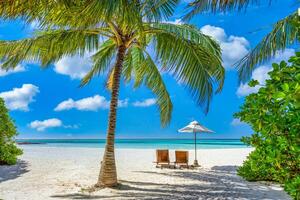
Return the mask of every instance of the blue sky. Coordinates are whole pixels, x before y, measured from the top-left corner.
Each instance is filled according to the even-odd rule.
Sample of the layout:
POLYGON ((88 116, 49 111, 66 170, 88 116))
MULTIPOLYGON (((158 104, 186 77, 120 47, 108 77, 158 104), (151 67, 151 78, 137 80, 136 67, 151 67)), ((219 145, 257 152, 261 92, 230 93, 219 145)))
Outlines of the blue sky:
MULTIPOLYGON (((226 68, 226 77, 224 89, 220 94, 214 96, 208 115, 204 115, 201 108, 196 106, 188 92, 171 77, 167 74, 162 75, 165 81, 173 102, 174 108, 171 122, 169 126, 161 129, 158 109, 154 104, 155 98, 151 92, 143 87, 134 90, 131 85, 121 85, 120 100, 121 105, 118 111, 117 138, 187 138, 191 136, 177 133, 177 130, 193 120, 197 120, 217 133, 211 134, 202 134, 202 138, 238 138, 252 133, 251 128, 233 118, 233 114, 238 111, 244 100, 244 96, 256 91, 244 85, 239 85, 236 70, 230 66, 239 59, 259 42, 270 29, 275 22, 293 12, 297 9, 293 0, 278 0, 269 5, 267 1, 258 5, 249 6, 246 12, 233 12, 226 14, 200 14, 190 21, 205 33, 212 36, 220 43, 223 50, 223 61, 226 68)), ((0 96, 4 98, 20 134, 18 138, 104 138, 106 133, 108 111, 109 95, 104 86, 105 77, 97 77, 87 86, 79 89, 80 77, 91 67, 88 57, 83 58, 75 57, 72 58, 65 58, 46 69, 41 69, 37 63, 22 63, 13 71, 0 71, 0 96)), ((34 24, 26 25, 20 20, 14 21, 1 21, 0 28, 0 40, 7 40, 19 39, 29 37, 35 27, 34 24)), ((267 73, 270 69, 270 63, 265 63, 254 71, 252 77, 263 83, 267 77, 267 73)), ((283 52, 280 52, 272 61, 277 61, 288 58, 296 51, 290 47, 283 52)), ((175 23, 180 23, 184 2, 170 20, 175 23)))

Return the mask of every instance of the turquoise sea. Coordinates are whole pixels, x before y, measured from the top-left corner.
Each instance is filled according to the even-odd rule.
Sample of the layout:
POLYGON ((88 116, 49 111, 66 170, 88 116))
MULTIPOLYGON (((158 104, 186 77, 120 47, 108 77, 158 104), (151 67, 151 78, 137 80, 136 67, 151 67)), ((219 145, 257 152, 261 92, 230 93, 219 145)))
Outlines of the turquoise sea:
MULTIPOLYGON (((173 149, 194 149, 194 139, 116 139, 116 148, 127 148, 150 149, 164 148, 173 149)), ((104 148, 105 143, 105 139, 17 139, 17 142, 34 143, 36 144, 25 144, 28 145, 42 146, 53 147, 77 147, 100 148, 104 148)), ((246 148, 248 147, 238 139, 199 139, 197 142, 197 149, 214 149, 237 148, 246 148)))

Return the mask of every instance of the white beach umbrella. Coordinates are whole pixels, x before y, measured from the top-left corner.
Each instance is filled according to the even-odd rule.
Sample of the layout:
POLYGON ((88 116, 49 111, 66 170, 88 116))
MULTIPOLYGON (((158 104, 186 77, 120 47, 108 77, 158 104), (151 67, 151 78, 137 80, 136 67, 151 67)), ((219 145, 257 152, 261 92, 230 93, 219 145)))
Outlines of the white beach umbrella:
POLYGON ((194 166, 199 166, 197 159, 197 151, 196 134, 199 133, 204 133, 202 132, 211 133, 215 133, 211 130, 210 130, 202 125, 198 122, 197 121, 193 121, 186 126, 178 130, 179 132, 188 133, 194 133, 195 152, 195 155, 194 166))

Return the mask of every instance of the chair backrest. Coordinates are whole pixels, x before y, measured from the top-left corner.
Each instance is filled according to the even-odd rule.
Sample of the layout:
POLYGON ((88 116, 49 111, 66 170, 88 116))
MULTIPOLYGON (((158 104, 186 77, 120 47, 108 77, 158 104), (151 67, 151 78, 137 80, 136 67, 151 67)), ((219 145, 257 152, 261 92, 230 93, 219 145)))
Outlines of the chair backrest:
POLYGON ((163 150, 156 150, 156 154, 157 160, 158 163, 162 162, 166 162, 169 163, 169 150, 167 149, 163 150))
POLYGON ((188 151, 175 151, 176 163, 183 163, 188 164, 188 159, 189 161, 188 155, 188 151))

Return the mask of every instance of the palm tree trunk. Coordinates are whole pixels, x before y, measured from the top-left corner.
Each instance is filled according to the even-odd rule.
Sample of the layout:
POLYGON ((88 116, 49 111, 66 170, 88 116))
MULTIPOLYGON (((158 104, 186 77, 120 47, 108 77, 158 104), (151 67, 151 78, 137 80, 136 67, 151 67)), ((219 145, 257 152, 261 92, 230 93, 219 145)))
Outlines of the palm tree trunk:
POLYGON ((109 117, 107 136, 105 150, 103 160, 102 162, 98 180, 96 186, 105 187, 113 187, 117 185, 117 174, 115 161, 114 144, 115 137, 116 119, 117 114, 118 100, 122 67, 126 51, 126 47, 123 45, 119 46, 116 61, 114 68, 113 80, 111 97, 109 117))

